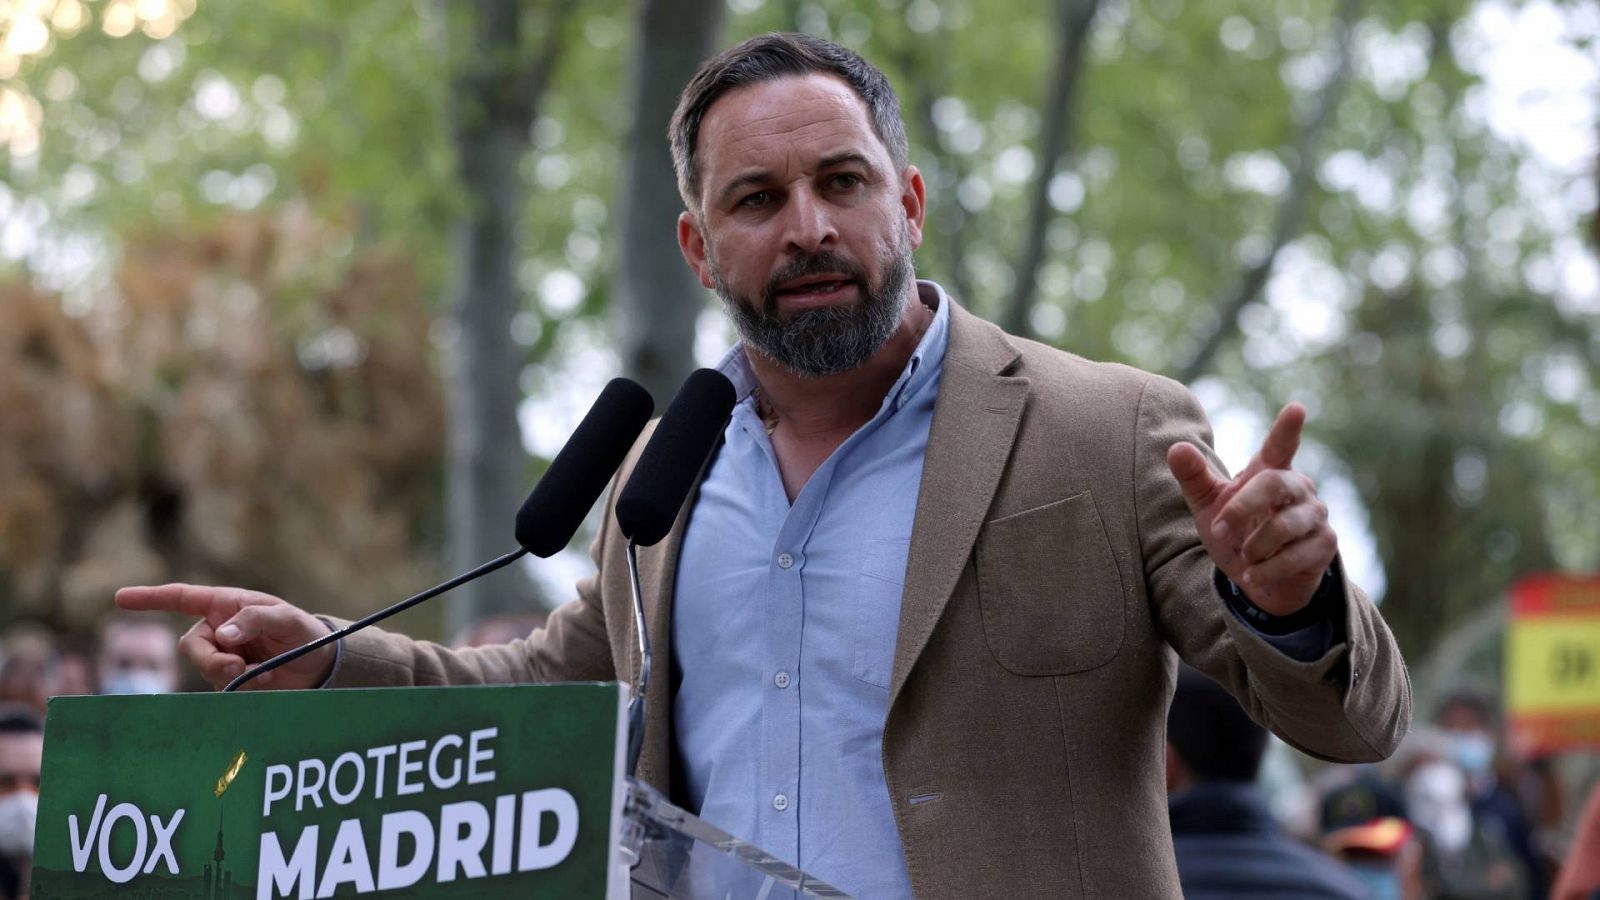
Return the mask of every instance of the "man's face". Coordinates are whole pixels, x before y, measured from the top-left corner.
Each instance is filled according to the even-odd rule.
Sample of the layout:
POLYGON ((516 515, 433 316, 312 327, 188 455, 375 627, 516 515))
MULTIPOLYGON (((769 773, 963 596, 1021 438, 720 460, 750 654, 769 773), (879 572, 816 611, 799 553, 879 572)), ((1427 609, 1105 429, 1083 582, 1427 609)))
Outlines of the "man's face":
POLYGON ((121 625, 109 629, 104 635, 99 662, 102 693, 163 693, 175 690, 179 682, 175 639, 163 626, 153 625, 121 625))
POLYGON ((0 734, 0 799, 23 790, 37 795, 41 775, 43 746, 43 734, 17 734, 0 734))
POLYGON ((0 856, 14 860, 30 856, 34 843, 43 750, 43 735, 35 733, 0 733, 0 856))
POLYGON ((912 294, 912 252, 922 241, 923 184, 914 167, 900 172, 873 128, 866 105, 844 81, 823 74, 782 78, 736 89, 715 100, 702 121, 696 149, 701 191, 694 209, 679 218, 679 245, 704 286, 718 291, 747 344, 797 374, 818 377, 855 367, 878 350, 898 325, 904 305, 912 294))

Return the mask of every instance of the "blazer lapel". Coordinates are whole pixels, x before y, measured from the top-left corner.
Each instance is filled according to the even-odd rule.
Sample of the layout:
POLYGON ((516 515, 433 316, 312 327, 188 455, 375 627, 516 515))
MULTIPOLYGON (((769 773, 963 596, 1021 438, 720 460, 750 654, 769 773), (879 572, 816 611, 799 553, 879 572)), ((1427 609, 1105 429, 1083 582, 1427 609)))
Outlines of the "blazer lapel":
POLYGON ((1003 375, 1020 355, 1000 329, 952 304, 950 337, 929 437, 915 515, 892 674, 890 700, 891 708, 918 656, 922 652, 965 567, 1008 460, 1027 399, 1028 379, 1003 375))

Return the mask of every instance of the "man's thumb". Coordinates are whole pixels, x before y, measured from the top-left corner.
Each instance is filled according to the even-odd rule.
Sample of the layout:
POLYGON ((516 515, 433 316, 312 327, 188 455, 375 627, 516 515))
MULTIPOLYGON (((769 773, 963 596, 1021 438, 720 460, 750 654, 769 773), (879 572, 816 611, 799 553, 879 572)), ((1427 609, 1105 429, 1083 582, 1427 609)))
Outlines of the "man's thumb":
POLYGON ((1226 481, 1219 479, 1211 469, 1205 457, 1198 449, 1188 442, 1179 442, 1170 447, 1167 456, 1169 468, 1179 485, 1183 495, 1192 512, 1197 513, 1211 505, 1227 485, 1226 481))
POLYGON ((265 606, 246 606, 225 622, 216 628, 215 633, 218 643, 223 646, 235 646, 246 643, 254 639, 270 628, 273 610, 265 606))

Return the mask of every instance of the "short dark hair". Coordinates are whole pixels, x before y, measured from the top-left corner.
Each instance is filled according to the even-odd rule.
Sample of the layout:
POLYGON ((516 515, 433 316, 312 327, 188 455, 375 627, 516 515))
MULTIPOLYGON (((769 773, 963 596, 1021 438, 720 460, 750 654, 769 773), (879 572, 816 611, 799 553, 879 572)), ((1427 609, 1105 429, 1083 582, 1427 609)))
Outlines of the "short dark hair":
POLYGON ((1494 700, 1488 693, 1470 687, 1454 689, 1440 701, 1435 711, 1433 722, 1440 722, 1450 711, 1458 709, 1464 710, 1475 716, 1487 727, 1491 729, 1495 728, 1499 718, 1494 700))
POLYGON ((44 721, 31 709, 20 704, 4 703, 0 705, 0 736, 16 735, 44 734, 44 721))
POLYGON ((1258 773, 1267 742, 1267 732, 1249 717, 1229 692, 1199 671, 1184 665, 1179 670, 1176 689, 1169 712, 1167 729, 1169 741, 1177 755, 1199 781, 1252 781, 1258 773))
POLYGON ((897 169, 909 165, 909 143, 897 96, 885 75, 853 50, 824 39, 801 33, 769 33, 749 39, 703 63, 683 91, 669 127, 672 158, 680 192, 686 205, 692 206, 701 184, 695 161, 698 135, 705 112, 724 94, 738 87, 789 77, 819 74, 836 76, 848 84, 866 105, 878 137, 884 142, 897 169))

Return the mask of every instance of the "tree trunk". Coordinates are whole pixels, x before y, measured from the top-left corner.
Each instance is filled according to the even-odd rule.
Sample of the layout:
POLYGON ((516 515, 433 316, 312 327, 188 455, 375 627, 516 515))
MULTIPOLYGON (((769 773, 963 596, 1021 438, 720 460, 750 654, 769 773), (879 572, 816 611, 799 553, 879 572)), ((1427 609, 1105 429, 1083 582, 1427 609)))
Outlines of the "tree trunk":
MULTIPOLYGON (((517 420, 523 352, 510 336, 510 322, 522 303, 516 277, 523 195, 519 164, 528 149, 529 130, 560 44, 558 36, 572 4, 558 1, 545 30, 546 39, 536 55, 522 45, 522 8, 518 0, 483 0, 446 9, 447 16, 463 16, 458 24, 470 37, 455 42, 451 101, 457 169, 467 208, 452 230, 454 277, 450 307, 457 338, 447 364, 450 435, 447 480, 448 568, 460 572, 514 548, 514 517, 528 486, 528 467, 517 420)), ((445 607, 446 634, 453 634, 482 616, 534 608, 542 602, 522 568, 512 566, 458 588, 453 602, 445 607)))
POLYGON ((1035 179, 1032 186, 1029 224, 1024 234, 1024 246, 1016 266, 1013 292, 1004 314, 1002 324, 1007 331, 1025 337, 1032 334, 1029 314, 1037 292, 1037 274, 1043 260, 1047 230, 1054 216, 1049 200, 1050 185, 1072 143, 1071 130, 1077 86, 1085 63, 1086 43, 1098 6, 1098 0, 1060 0, 1057 10, 1059 20, 1057 64, 1051 79, 1041 132, 1035 179))
POLYGON ((676 220, 683 207, 677 191, 666 135, 679 92, 715 47, 725 4, 717 0, 641 0, 638 12, 635 61, 630 92, 632 127, 626 139, 623 188, 619 205, 619 264, 613 316, 624 373, 647 387, 661 411, 693 367, 696 318, 705 304, 706 294, 681 257, 675 238, 676 220))
POLYGON ((907 76, 902 96, 904 107, 915 113, 913 120, 923 131, 923 151, 933 156, 943 183, 933 184, 927 167, 923 167, 924 175, 930 177, 930 197, 929 228, 942 239, 943 272, 936 270, 924 275, 919 264, 918 276, 942 278, 944 287, 959 302, 971 310, 978 299, 972 290, 965 264, 966 239, 972 219, 957 199, 959 186, 969 173, 966 160, 948 148, 933 111, 937 101, 948 93, 942 58, 949 52, 948 44, 931 45, 926 40, 909 43, 897 57, 901 67, 907 76))
POLYGON ((1223 344, 1238 333, 1242 311, 1257 298, 1270 275, 1280 252, 1298 233, 1314 186, 1320 146, 1328 122, 1341 97, 1348 79, 1351 61, 1351 34, 1361 9, 1361 0, 1341 0, 1339 7, 1336 69, 1320 92, 1314 112, 1298 136, 1294 152, 1290 182, 1276 213, 1269 249, 1260 260, 1244 269, 1233 286, 1213 303, 1217 313, 1217 323, 1177 378, 1184 383, 1192 383, 1209 370, 1223 344))

